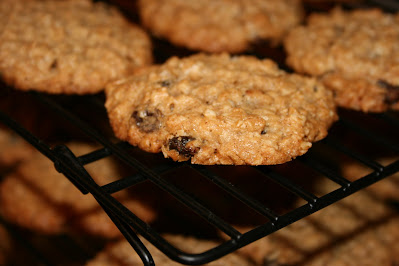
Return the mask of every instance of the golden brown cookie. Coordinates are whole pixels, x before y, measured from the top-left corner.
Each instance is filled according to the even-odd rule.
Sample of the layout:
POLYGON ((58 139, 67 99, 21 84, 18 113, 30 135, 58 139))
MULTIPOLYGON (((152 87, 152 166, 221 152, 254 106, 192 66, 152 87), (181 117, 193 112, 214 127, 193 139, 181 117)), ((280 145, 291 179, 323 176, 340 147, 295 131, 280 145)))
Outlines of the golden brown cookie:
POLYGON ((37 231, 42 233, 51 234, 59 233, 64 231, 65 221, 62 211, 57 208, 54 208, 48 200, 42 199, 39 192, 36 193, 31 189, 29 184, 25 184, 19 175, 11 174, 3 179, 0 186, 0 212, 4 218, 10 222, 23 227, 37 231))
POLYGON ((139 66, 149 64, 152 60, 151 44, 147 35, 141 28, 128 22, 117 9, 103 3, 94 3, 88 0, 77 0, 73 1, 63 0, 56 1, 44 0, 18 1, 0 1, 0 73, 5 82, 22 90, 36 90, 51 93, 82 94, 101 92, 107 82, 126 76, 139 66))
POLYGON ((30 157, 33 153, 34 148, 32 146, 16 133, 8 129, 4 128, 0 126, 0 169, 10 167, 30 157))
POLYGON ((283 163, 303 154, 311 147, 312 143, 326 137, 328 129, 337 118, 331 92, 327 90, 314 79, 292 74, 288 74, 278 68, 276 64, 270 60, 261 60, 248 56, 210 55, 198 54, 181 59, 172 58, 162 65, 145 69, 136 75, 110 84, 106 90, 106 106, 112 127, 117 137, 150 152, 160 152, 176 161, 190 160, 196 164, 234 164, 238 165, 249 164, 254 165, 283 163))
MULTIPOLYGON (((109 245, 106 249, 101 252, 93 259, 86 264, 88 266, 100 266, 104 265, 111 266, 134 265, 142 265, 141 260, 130 245, 126 240, 123 240, 109 245)), ((180 235, 165 235, 164 238, 173 245, 189 253, 199 253, 210 249, 218 245, 218 243, 210 240, 202 240, 180 235)), ((169 266, 176 266, 181 264, 173 261, 143 238, 140 238, 148 249, 152 256, 156 265, 169 266)), ((241 266, 252 265, 243 258, 235 254, 230 254, 206 265, 215 266, 241 266)))
MULTIPOLYGON (((237 251, 253 260, 257 266, 264 264, 280 265, 364 265, 395 265, 399 260, 398 250, 399 246, 399 215, 393 210, 366 192, 360 191, 286 227, 237 251)), ((324 193, 331 191, 331 187, 325 183, 321 183, 319 189, 324 193)))
POLYGON ((340 106, 366 112, 382 112, 388 109, 399 110, 399 41, 399 15, 384 13, 379 9, 347 11, 335 7, 329 14, 312 14, 309 18, 307 25, 295 28, 290 32, 284 42, 287 53, 287 63, 296 71, 318 77, 326 87, 334 91, 336 103, 340 106))
MULTIPOLYGON (((63 175, 56 171, 52 162, 46 157, 36 152, 35 156, 19 165, 15 172, 6 177, 0 184, 0 211, 7 220, 26 228, 48 234, 55 234, 71 230, 77 230, 106 237, 113 237, 121 235, 118 230, 100 207, 95 199, 90 194, 84 195, 63 175)), ((107 158, 84 166, 98 185, 102 185, 115 180, 120 174, 119 165, 111 158, 107 158)), ((131 194, 126 189, 112 195, 143 220, 149 222, 153 221, 156 216, 156 212, 136 195, 131 194)), ((76 155, 83 154, 93 151, 96 147, 85 143, 74 142, 67 145, 76 155)))
POLYGON ((140 0, 138 4, 141 21, 154 35, 164 38, 177 45, 199 51, 216 52, 229 52, 233 53, 245 51, 254 41, 265 40, 279 41, 288 29, 300 23, 304 14, 299 0, 271 0, 267 1, 257 0, 244 1, 240 0, 208 0, 196 1, 174 0, 169 1, 155 0, 140 0))

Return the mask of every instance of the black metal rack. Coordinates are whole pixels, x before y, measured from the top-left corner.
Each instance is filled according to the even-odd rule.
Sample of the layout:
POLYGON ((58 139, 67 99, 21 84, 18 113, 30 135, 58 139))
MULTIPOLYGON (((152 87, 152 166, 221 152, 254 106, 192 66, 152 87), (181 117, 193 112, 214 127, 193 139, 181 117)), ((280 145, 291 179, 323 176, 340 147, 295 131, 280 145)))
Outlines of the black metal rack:
MULTIPOLYGON (((86 118, 75 112, 73 106, 78 102, 85 102, 106 121, 102 95, 77 97, 73 96, 55 96, 36 93, 26 93, 36 102, 47 109, 49 113, 83 133, 87 138, 102 145, 102 149, 77 157, 63 144, 54 146, 28 130, 7 113, 0 110, 0 122, 19 134, 53 162, 57 170, 65 175, 84 194, 90 193, 95 197, 99 204, 113 221, 140 257, 145 265, 155 265, 151 255, 136 234, 140 234, 170 258, 183 264, 194 265, 208 263, 270 234, 399 171, 399 159, 387 165, 380 164, 376 159, 379 155, 399 155, 399 116, 397 112, 389 112, 382 114, 366 114, 345 110, 339 110, 340 120, 333 126, 328 137, 318 143, 306 154, 287 164, 289 168, 302 167, 307 168, 319 178, 329 179, 337 185, 336 189, 326 194, 317 195, 296 179, 279 171, 279 167, 269 166, 246 167, 240 179, 249 179, 252 174, 264 182, 265 187, 273 184, 290 195, 303 200, 301 207, 292 207, 283 211, 274 209, 272 202, 279 201, 278 195, 273 195, 272 201, 268 201, 253 195, 227 178, 223 167, 192 165, 185 163, 175 163, 158 155, 146 154, 127 144, 116 140, 93 123, 92 117, 86 118), (207 224, 207 228, 213 228, 227 235, 227 240, 209 250, 202 253, 194 254, 183 252, 165 240, 156 229, 139 218, 111 195, 116 192, 144 182, 147 182, 165 192, 183 205, 197 217, 207 224), (249 231, 242 233, 203 200, 168 177, 175 174, 180 176, 195 175, 197 179, 204 180, 261 217, 263 222, 257 224, 249 231), (85 169, 85 165, 109 156, 114 156, 136 173, 102 186, 95 183, 85 169), (350 181, 340 173, 339 166, 343 161, 341 156, 370 168, 369 174, 359 177, 354 181, 350 181), (371 148, 362 149, 367 142, 374 152, 369 152, 371 148), (359 140, 359 145, 351 145, 359 140)), ((2 85, 1 89, 7 91, 6 85, 2 85)))
MULTIPOLYGON (((363 114, 342 110, 340 114, 341 119, 333 128, 331 134, 313 148, 322 150, 329 149, 334 150, 334 155, 341 153, 371 168, 371 173, 352 182, 348 180, 339 173, 335 167, 331 167, 326 160, 321 160, 320 154, 311 152, 296 159, 295 162, 306 166, 321 174, 322 178, 327 178, 340 185, 337 189, 325 195, 317 196, 289 178, 276 171, 272 167, 264 166, 252 167, 265 178, 277 183, 291 194, 303 199, 306 203, 299 208, 295 208, 281 215, 255 198, 248 195, 242 190, 228 181, 211 167, 181 163, 175 163, 164 158, 161 164, 147 165, 138 158, 131 155, 131 146, 122 142, 113 142, 75 114, 71 112, 69 107, 62 106, 66 103, 56 97, 35 93, 30 93, 38 101, 65 120, 76 126, 92 139, 101 144, 103 148, 77 158, 64 144, 52 147, 28 131, 9 116, 4 113, 0 113, 0 120, 23 137, 45 155, 54 162, 56 169, 62 173, 84 193, 91 193, 111 218, 142 259, 145 265, 152 265, 153 261, 146 248, 136 236, 136 232, 143 236, 172 259, 184 264, 203 264, 219 258, 241 247, 270 234, 390 175, 399 171, 399 160, 384 166, 375 161, 370 155, 366 155, 349 147, 336 136, 344 132, 354 134, 355 138, 365 138, 369 145, 374 144, 388 153, 399 154, 399 143, 395 136, 399 136, 399 118, 397 113, 374 114, 363 114), (179 250, 165 240, 157 231, 140 219, 133 213, 112 197, 112 193, 145 181, 149 181, 169 193, 214 227, 228 235, 229 239, 212 249, 200 254, 189 254, 179 250), (241 233, 213 211, 187 192, 167 180, 164 175, 173 170, 186 172, 188 168, 198 173, 203 178, 214 184, 268 220, 245 233, 241 233), (136 175, 129 176, 101 187, 96 184, 85 170, 84 165, 111 155, 117 156, 123 163, 139 171, 136 175), (375 129, 365 128, 364 123, 357 124, 359 119, 374 120, 379 125, 375 129), (380 131, 381 127, 383 123, 384 130, 380 131), (387 131, 392 138, 387 137, 387 131)), ((93 95, 95 105, 101 108, 101 99, 93 95)), ((71 102, 75 102, 73 96, 71 102)))

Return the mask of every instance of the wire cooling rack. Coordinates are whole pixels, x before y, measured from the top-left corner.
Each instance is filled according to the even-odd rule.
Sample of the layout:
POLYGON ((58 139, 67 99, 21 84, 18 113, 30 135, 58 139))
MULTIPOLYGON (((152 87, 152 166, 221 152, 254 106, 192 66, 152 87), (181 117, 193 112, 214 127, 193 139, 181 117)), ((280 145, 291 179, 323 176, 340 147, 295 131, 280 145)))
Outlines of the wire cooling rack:
MULTIPOLYGON (((340 120, 333 126, 327 138, 315 144, 308 153, 282 166, 258 166, 254 167, 212 166, 192 165, 188 163, 177 163, 161 158, 159 154, 147 154, 134 147, 113 138, 110 129, 98 124, 98 120, 106 121, 103 95, 87 96, 54 96, 37 93, 23 93, 52 116, 51 120, 64 124, 83 135, 89 140, 100 144, 101 148, 89 153, 77 157, 65 144, 54 145, 53 142, 26 129, 18 120, 0 108, 0 122, 15 131, 53 162, 57 170, 62 173, 84 194, 91 193, 122 233, 140 257, 145 265, 155 265, 151 255, 137 235, 142 236, 173 260, 186 265, 198 265, 213 261, 301 219, 399 171, 399 116, 397 112, 389 112, 381 114, 366 114, 345 110, 339 110, 340 120), (202 234, 206 234, 206 230, 222 232, 227 236, 224 241, 212 248, 200 253, 185 253, 167 241, 157 228, 142 220, 112 196, 116 192, 136 186, 143 183, 150 184, 169 196, 192 217, 190 221, 194 223, 201 221, 202 234), (126 175, 115 181, 101 186, 94 182, 84 166, 110 156, 115 157, 132 171, 132 175, 126 175), (235 200, 250 215, 240 219, 248 223, 253 215, 256 221, 248 232, 240 232, 231 221, 231 217, 222 212, 232 204, 220 205, 218 196, 214 201, 208 201, 208 197, 215 197, 211 193, 235 200), (329 179, 337 188, 323 195, 314 192, 307 184, 311 182, 303 175, 309 175, 317 179, 329 179), (368 168, 368 173, 349 180, 341 171, 341 167, 347 160, 368 168), (287 198, 303 201, 299 207, 288 204, 287 198), (205 192, 201 194, 194 189, 198 184, 205 184, 205 192), (388 164, 382 163, 377 159, 383 157, 395 158, 388 164), (255 182, 256 192, 248 188, 247 183, 255 182), (84 104, 83 112, 76 111, 84 104), (193 183, 187 187, 187 179, 193 183), (86 110, 91 110, 87 116, 86 110)), ((197 234, 177 213, 172 213, 171 218, 166 222, 166 226, 187 226, 187 233, 197 234)), ((391 10, 397 8, 397 1, 377 1, 385 8, 391 10)), ((14 92, 4 85, 0 88, 7 94, 14 92)), ((66 132, 61 139, 73 138, 66 132)), ((233 211, 233 217, 243 214, 233 211)))
MULTIPOLYGON (((35 93, 29 93, 35 100, 65 123, 69 123, 81 131, 90 139, 101 144, 102 148, 81 156, 77 157, 64 144, 52 146, 28 131, 4 112, 0 112, 0 121, 18 133, 41 152, 54 162, 56 169, 67 177, 84 194, 91 193, 117 226, 146 265, 154 265, 151 255, 136 235, 137 233, 141 235, 172 259, 183 264, 195 265, 202 264, 215 260, 309 215, 382 179, 399 171, 399 159, 387 165, 380 164, 376 159, 376 155, 399 156, 399 119, 397 113, 371 114, 362 114, 355 112, 340 110, 340 121, 334 125, 328 137, 314 146, 307 154, 296 159, 293 163, 306 167, 317 173, 318 178, 326 178, 337 184, 337 188, 326 195, 316 195, 292 178, 281 173, 274 166, 263 166, 251 167, 250 175, 246 170, 240 178, 249 180, 254 173, 262 180, 276 184, 287 193, 303 200, 304 204, 299 207, 286 210, 281 215, 279 210, 275 210, 260 199, 249 194, 220 173, 220 167, 193 165, 186 163, 175 163, 170 160, 161 158, 157 155, 148 155, 156 157, 156 163, 141 160, 142 154, 135 148, 123 142, 119 142, 105 135, 86 120, 72 111, 78 101, 91 103, 90 108, 97 108, 99 113, 104 112, 102 97, 93 96, 79 101, 75 96, 52 96, 35 93), (141 220, 130 210, 114 198, 112 194, 143 182, 149 182, 165 191, 195 214, 195 216, 228 236, 228 240, 209 250, 198 254, 189 254, 178 249, 168 242, 150 225, 141 220), (250 231, 242 233, 222 217, 195 195, 166 177, 171 174, 186 176, 186 179, 194 175, 205 180, 241 202, 249 209, 264 218, 264 222, 253 227, 250 231), (112 155, 117 157, 124 164, 136 170, 135 174, 126 176, 114 182, 100 186, 95 183, 85 169, 84 165, 112 155), (335 160, 344 157, 370 168, 369 174, 350 181, 341 174, 335 160), (359 140, 359 146, 368 145, 365 152, 354 145, 352 140, 359 140), (136 150, 137 154, 132 157, 132 149, 136 150)), ((279 195, 273 195, 271 203, 280 201, 279 195)))

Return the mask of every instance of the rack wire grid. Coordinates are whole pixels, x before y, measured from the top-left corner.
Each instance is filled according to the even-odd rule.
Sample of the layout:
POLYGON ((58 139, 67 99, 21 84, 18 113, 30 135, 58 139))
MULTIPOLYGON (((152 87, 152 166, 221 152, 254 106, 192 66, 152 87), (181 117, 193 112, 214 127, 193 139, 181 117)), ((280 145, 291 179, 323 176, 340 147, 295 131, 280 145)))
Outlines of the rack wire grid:
MULTIPOLYGON (((397 112, 388 112, 380 114, 364 114, 359 112, 339 109, 340 120, 332 127, 327 138, 315 144, 308 153, 287 164, 287 168, 300 176, 300 169, 307 168, 319 178, 325 178, 336 184, 337 188, 326 194, 316 195, 297 179, 283 173, 276 166, 247 166, 243 167, 225 166, 205 166, 174 162, 161 158, 159 154, 147 154, 126 143, 118 141, 98 127, 91 117, 85 117, 74 111, 76 104, 82 103, 99 115, 102 120, 107 121, 103 95, 87 96, 57 96, 31 92, 21 94, 27 95, 63 123, 67 123, 85 135, 89 139, 103 145, 100 149, 77 157, 65 144, 53 145, 28 130, 9 114, 0 108, 0 121, 21 136, 52 161, 56 169, 63 174, 84 194, 91 193, 131 245, 132 251, 137 253, 145 265, 155 265, 153 258, 137 234, 141 235, 171 259, 183 264, 194 265, 204 264, 215 260, 274 232, 377 182, 399 171, 399 117, 397 112), (144 182, 150 183, 166 192, 183 205, 198 219, 207 224, 207 228, 212 228, 223 233, 228 237, 222 243, 206 251, 199 253, 188 253, 182 251, 170 243, 152 226, 142 220, 111 195, 117 192, 144 182), (169 175, 178 175, 190 179, 193 174, 197 179, 204 180, 240 202, 251 211, 262 217, 264 221, 256 225, 250 230, 243 233, 216 212, 212 206, 177 183, 169 179, 169 175), (230 181, 227 175, 236 169, 244 170, 240 179, 248 180, 255 174, 258 180, 263 180, 258 186, 269 186, 273 184, 289 195, 304 201, 300 207, 292 207, 283 211, 274 209, 273 204, 281 200, 277 194, 265 201, 251 195, 243 188, 230 181), (84 166, 109 156, 114 156, 123 164, 134 170, 131 174, 110 183, 100 186, 91 178, 84 166), (340 173, 340 166, 344 160, 352 160, 370 169, 369 173, 350 181, 340 173), (377 161, 377 156, 387 156, 397 158, 392 163, 384 164, 377 161)), ((398 10, 398 3, 394 1, 378 1, 378 4, 389 10, 398 10)), ((1 88, 5 94, 15 93, 3 83, 1 88)))

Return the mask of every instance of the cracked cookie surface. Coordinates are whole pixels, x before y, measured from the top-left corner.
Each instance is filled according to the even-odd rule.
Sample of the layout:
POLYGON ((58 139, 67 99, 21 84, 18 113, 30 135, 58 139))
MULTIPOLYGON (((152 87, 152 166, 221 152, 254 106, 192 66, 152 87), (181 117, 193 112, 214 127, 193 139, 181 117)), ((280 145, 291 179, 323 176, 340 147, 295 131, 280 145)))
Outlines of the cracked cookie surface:
POLYGON ((303 16, 303 10, 300 0, 270 0, 266 1, 260 0, 208 0, 196 1, 174 0, 169 1, 153 0, 143 0, 138 2, 140 16, 142 22, 154 35, 164 38, 177 45, 198 51, 235 53, 244 51, 254 42, 261 40, 271 40, 275 42, 279 42, 288 29, 300 23, 303 16))
POLYGON ((298 27, 292 30, 284 41, 284 45, 288 54, 287 63, 297 71, 318 77, 328 89, 333 90, 337 104, 342 107, 369 112, 382 112, 390 109, 399 110, 399 14, 392 14, 384 13, 378 9, 346 11, 337 8, 326 14, 314 14, 310 16, 307 25, 298 27))
POLYGON ((246 56, 212 55, 198 54, 181 59, 174 57, 162 65, 145 68, 134 76, 109 84, 106 89, 106 106, 112 127, 117 137, 150 152, 160 152, 176 161, 190 160, 196 164, 218 164, 255 165, 283 163, 303 154, 311 147, 312 143, 325 137, 328 129, 337 118, 331 92, 327 90, 314 79, 284 72, 271 60, 260 60, 254 57, 246 56))
POLYGON ((87 0, 68 1, 64 0, 54 1, 46 0, 18 1, 0 0, 0 69, 1 77, 9 84, 21 90, 36 90, 51 93, 82 94, 95 93, 102 90, 107 82, 123 77, 131 73, 136 67, 148 64, 152 61, 152 55, 150 39, 142 29, 128 22, 117 9, 103 3, 93 3, 87 0))

